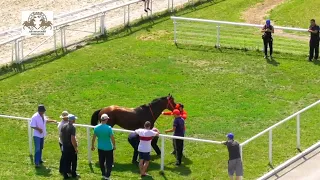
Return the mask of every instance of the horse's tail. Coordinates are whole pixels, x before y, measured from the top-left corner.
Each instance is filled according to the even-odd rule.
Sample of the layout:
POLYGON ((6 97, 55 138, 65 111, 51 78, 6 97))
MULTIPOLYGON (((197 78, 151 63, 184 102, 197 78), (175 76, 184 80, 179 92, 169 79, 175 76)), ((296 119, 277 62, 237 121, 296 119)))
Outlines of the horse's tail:
POLYGON ((92 114, 91 121, 91 125, 95 126, 96 125, 98 124, 99 117, 98 117, 101 110, 102 109, 100 109, 96 111, 92 114))

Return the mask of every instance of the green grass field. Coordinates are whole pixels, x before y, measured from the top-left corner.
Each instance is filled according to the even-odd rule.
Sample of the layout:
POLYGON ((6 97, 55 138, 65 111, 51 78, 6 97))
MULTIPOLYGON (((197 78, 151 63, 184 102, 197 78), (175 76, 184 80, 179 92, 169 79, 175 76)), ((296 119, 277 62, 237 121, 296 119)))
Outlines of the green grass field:
MULTIPOLYGON (((1 75, 0 88, 0 114, 31 117, 39 103, 45 103, 48 117, 57 119, 62 111, 66 109, 79 117, 78 123, 89 124, 91 115, 96 109, 113 104, 130 107, 134 107, 150 102, 152 99, 172 93, 177 102, 183 102, 189 114, 187 122, 187 136, 222 141, 228 132, 234 132, 238 141, 242 142, 289 115, 319 99, 319 62, 309 63, 301 56, 277 53, 273 62, 264 60, 261 52, 226 49, 219 50, 204 46, 179 45, 175 46, 173 42, 173 24, 169 17, 165 16, 133 27, 129 30, 113 36, 107 42, 99 43, 94 42, 83 48, 65 55, 57 59, 52 56, 43 57, 33 62, 25 64, 27 71, 18 74, 10 73, 1 75)), ((48 124, 49 134, 45 142, 44 157, 47 161, 46 168, 36 170, 29 159, 28 152, 27 122, 1 119, 0 124, 1 137, 0 156, 2 164, 0 168, 0 179, 62 179, 58 171, 60 152, 58 147, 57 126, 48 124)), ((227 150, 224 146, 192 142, 185 142, 185 157, 182 167, 174 167, 175 158, 169 153, 172 149, 170 140, 166 140, 165 175, 159 175, 160 159, 153 157, 149 170, 154 179, 184 180, 200 180, 227 179, 227 150)), ((204 3, 193 10, 188 9, 175 14, 179 16, 183 16, 234 21, 240 21, 240 12, 259 1, 236 0, 204 3)), ((243 156, 245 173, 244 179, 254 179, 271 169, 268 165, 268 134, 244 146, 243 156)), ((115 155, 116 164, 111 177, 116 180, 139 179, 138 168, 131 164, 132 149, 127 142, 127 134, 115 132, 117 144, 115 155)), ((295 143, 295 121, 291 121, 274 130, 274 165, 277 165, 296 154, 295 143)), ((319 106, 301 115, 301 134, 302 150, 315 143, 319 135, 319 106)), ((78 170, 83 179, 100 179, 100 168, 94 164, 91 169, 87 162, 87 149, 86 130, 78 127, 77 136, 80 142, 78 170)), ((172 118, 160 116, 157 126, 161 132, 171 127, 172 118)), ((93 152, 93 160, 97 163, 97 152, 93 152)), ((308 6, 304 3, 299 6, 308 6)))

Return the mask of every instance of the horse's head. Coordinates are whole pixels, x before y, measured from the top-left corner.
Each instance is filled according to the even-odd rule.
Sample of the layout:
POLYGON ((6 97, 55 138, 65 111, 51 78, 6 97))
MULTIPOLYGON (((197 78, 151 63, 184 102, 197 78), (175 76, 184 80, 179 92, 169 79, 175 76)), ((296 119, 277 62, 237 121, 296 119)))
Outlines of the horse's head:
POLYGON ((167 97, 167 102, 168 100, 167 105, 167 109, 171 110, 172 112, 175 108, 176 104, 174 100, 174 97, 169 93, 167 97))

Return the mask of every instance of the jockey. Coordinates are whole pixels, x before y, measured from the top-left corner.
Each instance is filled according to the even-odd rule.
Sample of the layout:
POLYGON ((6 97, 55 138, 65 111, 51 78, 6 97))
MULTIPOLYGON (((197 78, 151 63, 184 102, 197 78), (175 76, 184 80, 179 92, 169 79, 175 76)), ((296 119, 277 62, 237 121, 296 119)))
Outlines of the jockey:
MULTIPOLYGON (((187 113, 184 109, 184 105, 180 103, 176 104, 175 110, 176 109, 178 109, 180 112, 181 117, 185 120, 187 119, 187 113)), ((173 115, 173 112, 171 111, 167 112, 162 112, 163 115, 173 115)))

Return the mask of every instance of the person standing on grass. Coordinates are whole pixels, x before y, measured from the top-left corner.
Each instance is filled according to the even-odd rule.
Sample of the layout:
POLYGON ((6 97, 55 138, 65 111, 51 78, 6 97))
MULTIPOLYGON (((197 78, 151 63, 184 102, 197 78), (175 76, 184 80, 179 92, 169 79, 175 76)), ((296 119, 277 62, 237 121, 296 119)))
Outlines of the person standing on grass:
POLYGON ((47 133, 46 130, 46 126, 47 122, 51 122, 56 123, 56 121, 54 120, 49 120, 45 115, 46 109, 44 105, 38 105, 38 111, 32 116, 30 126, 33 130, 34 128, 34 135, 33 135, 35 150, 34 160, 35 166, 36 168, 40 167, 40 164, 44 163, 43 159, 42 158, 42 153, 44 145, 44 139, 47 133))
MULTIPOLYGON (((177 109, 176 108, 173 112, 173 114, 175 118, 173 124, 173 128, 165 131, 166 133, 170 132, 174 132, 174 136, 184 137, 185 132, 184 125, 184 121, 182 117, 179 115, 181 115, 179 110, 177 109)), ((177 166, 181 165, 182 158, 183 154, 184 140, 176 139, 174 139, 174 143, 176 148, 176 164, 177 166)))
POLYGON ((69 178, 68 174, 71 168, 71 174, 73 178, 75 178, 79 177, 79 174, 77 174, 77 163, 78 145, 76 139, 76 129, 73 124, 74 124, 77 118, 74 114, 69 114, 68 117, 68 123, 62 126, 61 131, 61 135, 60 137, 62 141, 63 157, 62 156, 63 160, 64 163, 63 168, 64 166, 63 175, 65 179, 69 178))
MULTIPOLYGON (((184 122, 187 118, 187 113, 185 109, 184 110, 184 105, 180 103, 176 104, 175 110, 176 109, 178 109, 180 112, 180 116, 183 118, 184 122)), ((173 144, 173 148, 174 150, 170 153, 172 154, 176 154, 176 149, 174 141, 176 140, 172 139, 173 141, 172 140, 173 144)), ((167 112, 162 112, 163 115, 173 115, 173 112, 171 111, 167 112)), ((186 127, 184 127, 184 130, 186 130, 186 127)))
POLYGON ((265 54, 264 58, 267 59, 268 57, 267 50, 269 44, 270 53, 270 57, 272 60, 273 46, 273 40, 272 35, 274 32, 274 28, 271 24, 271 21, 270 20, 266 20, 266 24, 263 27, 261 31, 261 32, 265 33, 262 36, 264 47, 264 54, 265 54))
POLYGON ((107 114, 103 114, 101 117, 101 124, 96 126, 94 129, 94 134, 92 138, 92 146, 91 148, 93 152, 95 149, 95 144, 96 136, 98 139, 98 150, 99 162, 103 180, 104 179, 109 180, 111 174, 113 162, 114 161, 113 152, 116 148, 116 147, 113 130, 112 130, 111 126, 110 126, 106 124, 110 118, 107 114))
MULTIPOLYGON (((139 140, 140 142, 139 135, 134 132, 132 133, 130 133, 128 137, 128 141, 134 150, 132 158, 132 164, 135 164, 140 163, 137 160, 139 152, 138 150, 139 140)), ((159 146, 157 144, 159 138, 158 136, 154 136, 151 142, 151 145, 153 149, 154 149, 157 154, 157 156, 161 155, 161 152, 159 146)), ((159 132, 157 128, 153 128, 152 130, 156 132, 159 132)))
POLYGON ((310 26, 308 32, 310 32, 310 36, 309 47, 310 47, 309 54, 309 61, 312 61, 312 59, 317 60, 319 55, 319 39, 320 41, 319 33, 320 29, 318 25, 316 23, 314 19, 311 19, 310 23, 312 24, 310 26))
MULTIPOLYGON (((68 123, 68 117, 69 113, 67 111, 63 111, 60 117, 62 119, 60 123, 59 121, 58 127, 59 137, 59 144, 61 152, 61 156, 60 160, 59 171, 62 175, 64 170, 63 164, 64 166, 63 159, 63 155, 62 157, 63 152, 62 145, 62 141, 60 137, 61 135, 61 130, 63 126, 64 125, 68 123)), ((71 172, 72 171, 68 172, 71 173, 71 172)))
POLYGON ((240 153, 240 149, 239 144, 238 142, 234 140, 234 136, 232 133, 228 133, 226 137, 228 138, 228 140, 224 142, 222 142, 222 144, 227 146, 229 154, 228 168, 228 172, 230 179, 231 180, 235 179, 234 178, 234 172, 236 175, 236 180, 240 180, 243 175, 243 169, 241 157, 240 153))
POLYGON ((140 161, 139 164, 140 173, 141 177, 150 176, 147 174, 147 170, 149 165, 151 148, 151 142, 154 136, 158 136, 159 134, 160 133, 151 130, 151 123, 148 121, 146 121, 144 125, 144 129, 139 129, 135 130, 135 133, 140 136, 139 137, 140 141, 138 146, 139 156, 140 161))

